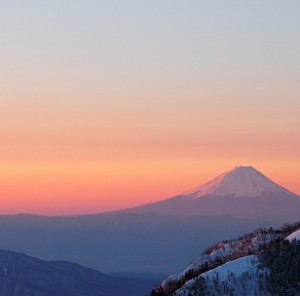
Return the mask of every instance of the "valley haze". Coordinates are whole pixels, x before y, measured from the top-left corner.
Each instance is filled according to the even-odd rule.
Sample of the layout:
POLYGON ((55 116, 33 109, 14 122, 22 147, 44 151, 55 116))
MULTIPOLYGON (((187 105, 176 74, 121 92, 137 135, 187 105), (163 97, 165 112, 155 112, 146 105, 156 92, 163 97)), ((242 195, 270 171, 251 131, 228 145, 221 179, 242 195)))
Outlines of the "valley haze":
POLYGON ((300 205, 300 197, 273 182, 253 167, 236 167, 198 188, 163 201, 122 211, 70 217, 62 216, 52 217, 29 215, 0 216, 0 248, 21 252, 43 259, 52 260, 69 260, 107 273, 118 272, 136 272, 141 273, 148 272, 169 274, 180 270, 185 264, 198 255, 201 250, 220 240, 240 235, 262 226, 276 226, 299 219, 300 205))

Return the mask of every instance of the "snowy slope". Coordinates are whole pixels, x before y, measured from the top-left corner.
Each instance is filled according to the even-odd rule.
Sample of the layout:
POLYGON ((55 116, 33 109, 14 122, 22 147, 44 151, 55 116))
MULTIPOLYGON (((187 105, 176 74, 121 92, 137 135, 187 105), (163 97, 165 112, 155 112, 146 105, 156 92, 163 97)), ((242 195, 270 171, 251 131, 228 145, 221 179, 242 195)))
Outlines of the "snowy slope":
MULTIPOLYGON (((259 261, 257 256, 251 255, 234 260, 202 274, 201 275, 206 281, 207 290, 208 290, 211 296, 230 295, 248 295, 246 296, 264 295, 264 284, 261 279, 268 271, 265 269, 258 269, 259 261)), ((175 296, 189 296, 197 280, 198 279, 192 279, 185 284, 182 288, 176 291, 175 296)))
POLYGON ((257 256, 253 255, 249 255, 251 256, 246 256, 226 263, 214 269, 202 274, 203 278, 209 279, 213 278, 217 273, 220 281, 224 281, 228 278, 228 274, 232 272, 236 275, 235 276, 239 277, 244 273, 249 270, 253 270, 256 269, 259 263, 257 256))
POLYGON ((292 241, 293 239, 300 240, 300 230, 299 230, 297 231, 296 231, 289 235, 287 238, 289 241, 292 241))

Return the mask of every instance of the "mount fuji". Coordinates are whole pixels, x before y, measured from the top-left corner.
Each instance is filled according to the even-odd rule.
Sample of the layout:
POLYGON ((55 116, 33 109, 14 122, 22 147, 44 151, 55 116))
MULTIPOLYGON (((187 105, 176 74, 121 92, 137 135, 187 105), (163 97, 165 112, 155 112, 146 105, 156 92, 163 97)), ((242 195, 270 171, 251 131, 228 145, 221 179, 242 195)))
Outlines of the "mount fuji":
POLYGON ((140 213, 151 212, 170 215, 181 216, 204 215, 228 215, 236 217, 260 219, 274 221, 282 223, 291 222, 300 218, 300 197, 277 184, 268 178, 251 166, 239 166, 222 174, 216 178, 199 187, 163 201, 141 206, 127 210, 130 212, 140 213))
POLYGON ((209 182, 200 187, 188 192, 182 194, 181 196, 190 199, 194 199, 203 197, 208 196, 212 197, 241 198, 258 198, 263 197, 268 194, 271 194, 279 196, 288 196, 295 197, 295 195, 282 187, 278 185, 266 177, 261 173, 254 168, 250 166, 247 167, 239 166, 230 171, 226 172, 209 182))

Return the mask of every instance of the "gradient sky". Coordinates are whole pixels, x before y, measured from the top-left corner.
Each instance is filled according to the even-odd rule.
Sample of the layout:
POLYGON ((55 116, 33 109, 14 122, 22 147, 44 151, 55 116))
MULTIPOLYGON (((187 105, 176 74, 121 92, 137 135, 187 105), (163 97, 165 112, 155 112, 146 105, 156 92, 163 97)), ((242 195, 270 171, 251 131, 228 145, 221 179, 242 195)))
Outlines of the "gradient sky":
POLYGON ((52 215, 97 212, 122 208, 167 198, 202 184, 211 178, 237 165, 252 165, 275 181, 300 195, 300 0, 208 1, 193 0, 145 1, 55 0, 49 1, 11 0, 1 1, 0 24, 0 214, 27 212, 52 215))

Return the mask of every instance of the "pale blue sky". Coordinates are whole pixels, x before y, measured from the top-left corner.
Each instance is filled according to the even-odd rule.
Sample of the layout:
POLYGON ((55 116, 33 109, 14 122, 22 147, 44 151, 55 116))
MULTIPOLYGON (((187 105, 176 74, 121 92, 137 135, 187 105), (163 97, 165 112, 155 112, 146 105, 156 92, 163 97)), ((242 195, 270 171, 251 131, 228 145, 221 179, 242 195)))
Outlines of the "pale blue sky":
POLYGON ((0 32, 1 44, 1 81, 14 79, 29 86, 37 81, 50 87, 51 79, 65 87, 73 83, 83 88, 98 88, 102 85, 116 85, 122 89, 140 87, 146 90, 157 88, 195 89, 215 86, 223 88, 229 87, 254 88, 264 84, 268 86, 281 83, 285 91, 295 87, 299 76, 300 26, 300 1, 142 1, 11 1, 2 1, 0 14, 1 24, 0 32))

